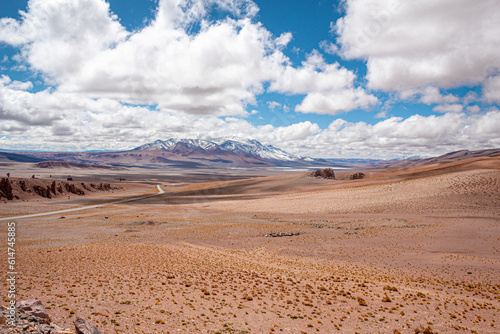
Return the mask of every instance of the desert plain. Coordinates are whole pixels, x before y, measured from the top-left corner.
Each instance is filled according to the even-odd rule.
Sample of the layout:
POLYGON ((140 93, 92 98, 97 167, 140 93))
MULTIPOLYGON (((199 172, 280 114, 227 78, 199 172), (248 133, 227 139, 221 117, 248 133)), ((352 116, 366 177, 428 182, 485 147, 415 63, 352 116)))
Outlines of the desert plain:
MULTIPOLYGON (((15 221, 17 228, 16 256, 18 300, 35 299, 42 301, 53 322, 64 328, 74 328, 73 322, 77 316, 88 320, 104 333, 500 333, 500 160, 499 156, 467 159, 451 163, 401 168, 362 170, 367 178, 351 181, 352 170, 336 170, 336 180, 311 177, 308 172, 276 170, 271 171, 253 170, 186 172, 180 169, 161 172, 143 169, 111 170, 45 170, 36 176, 38 180, 63 180, 70 173, 76 182, 110 182, 113 191, 87 191, 84 196, 72 194, 47 199, 28 193, 12 201, 1 200, 0 207, 2 250, 6 247, 8 221, 15 221), (165 192, 153 197, 70 212, 18 219, 9 217, 94 205, 158 192, 157 185, 165 192)), ((0 173, 11 171, 13 181, 28 179, 33 172, 28 164, 0 166, 0 173)), ((6 304, 7 283, 3 282, 0 293, 6 304)), ((7 272, 7 258, 0 260, 1 272, 7 272)))

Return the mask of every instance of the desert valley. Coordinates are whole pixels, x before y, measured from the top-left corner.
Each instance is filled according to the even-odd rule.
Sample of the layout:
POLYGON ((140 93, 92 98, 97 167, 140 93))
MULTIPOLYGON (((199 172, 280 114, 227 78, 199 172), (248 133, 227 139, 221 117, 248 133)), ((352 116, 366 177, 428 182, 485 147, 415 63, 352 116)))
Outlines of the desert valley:
MULTIPOLYGON (((272 160, 256 156, 218 152, 212 167, 193 164, 207 158, 191 144, 177 147, 183 149, 183 166, 170 166, 174 153, 172 148, 157 148, 142 154, 155 155, 152 160, 167 165, 116 163, 118 156, 132 153, 117 153, 105 163, 76 158, 64 159, 37 153, 4 153, 0 166, 2 184, 0 220, 16 224, 17 301, 39 299, 51 320, 24 317, 25 330, 40 333, 75 333, 74 321, 81 317, 102 333, 467 333, 499 333, 500 326, 500 149, 477 152, 462 151, 436 158, 358 165, 347 162, 340 166, 328 161, 290 163, 271 166, 272 160), (219 167, 220 159, 231 160, 232 169, 219 167), (334 175, 320 171, 332 164, 334 175)), ((5 325, 7 313, 5 309, 1 333, 21 333, 5 325)), ((3 283, 1 295, 7 296, 8 283, 3 283)), ((7 240, 7 228, 2 228, 1 241, 7 240)), ((7 261, 2 261, 2 270, 8 272, 7 261)))
POLYGON ((0 255, 0 334, 314 334, 500 334, 500 1, 496 0, 322 0, 318 1, 258 0, 21 0, 3 1, 0 7, 0 255))

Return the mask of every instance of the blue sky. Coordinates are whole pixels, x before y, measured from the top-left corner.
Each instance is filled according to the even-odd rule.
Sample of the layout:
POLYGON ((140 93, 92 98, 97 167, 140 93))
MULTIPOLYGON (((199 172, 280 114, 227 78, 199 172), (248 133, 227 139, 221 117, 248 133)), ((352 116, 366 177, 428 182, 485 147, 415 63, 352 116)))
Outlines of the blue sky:
POLYGON ((444 0, 416 2, 397 0, 295 1, 205 0, 116 1, 92 0, 32 0, 7 2, 0 10, 0 149, 23 150, 106 150, 132 148, 151 141, 176 137, 205 139, 236 136, 253 138, 297 154, 324 157, 404 158, 410 156, 431 156, 462 149, 473 150, 500 147, 500 58, 500 41, 496 19, 500 13, 499 2, 486 0, 479 5, 471 0, 444 0))

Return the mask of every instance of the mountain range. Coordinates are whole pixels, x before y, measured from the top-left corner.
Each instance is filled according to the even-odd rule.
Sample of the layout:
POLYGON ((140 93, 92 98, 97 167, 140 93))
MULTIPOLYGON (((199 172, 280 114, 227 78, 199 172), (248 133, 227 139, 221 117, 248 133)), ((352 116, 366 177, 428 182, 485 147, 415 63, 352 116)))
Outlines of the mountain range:
POLYGON ((323 163, 326 161, 291 154, 271 145, 263 145, 257 140, 232 137, 231 139, 225 138, 219 138, 211 140, 189 139, 183 139, 171 138, 165 141, 160 140, 137 147, 133 151, 163 151, 178 155, 205 158, 220 156, 236 158, 237 157, 242 158, 255 159, 252 161, 260 160, 265 163, 281 164, 285 162, 296 163, 315 163, 319 162, 323 163))
POLYGON ((0 163, 10 162, 41 163, 35 166, 40 168, 55 167, 61 167, 62 162, 73 164, 70 166, 104 167, 108 166, 129 167, 133 166, 159 168, 168 167, 195 168, 234 168, 269 167, 329 167, 340 168, 344 167, 403 168, 426 165, 440 164, 472 158, 477 158, 500 155, 500 149, 493 149, 474 151, 464 150, 448 153, 438 157, 386 161, 369 159, 319 159, 291 154, 271 145, 264 145, 256 140, 233 137, 231 138, 218 138, 210 140, 172 138, 165 140, 159 140, 139 146, 131 150, 98 152, 22 152, 6 151, 0 152, 0 163))
POLYGON ((21 152, 14 153, 8 152, 0 154, 0 160, 8 160, 37 162, 50 160, 89 164, 102 164, 118 166, 165 166, 193 168, 208 167, 301 167, 329 165, 328 161, 321 159, 316 159, 291 154, 271 145, 264 145, 256 140, 233 137, 231 138, 217 138, 212 140, 186 139, 171 138, 166 140, 157 140, 126 151, 104 152, 21 152))

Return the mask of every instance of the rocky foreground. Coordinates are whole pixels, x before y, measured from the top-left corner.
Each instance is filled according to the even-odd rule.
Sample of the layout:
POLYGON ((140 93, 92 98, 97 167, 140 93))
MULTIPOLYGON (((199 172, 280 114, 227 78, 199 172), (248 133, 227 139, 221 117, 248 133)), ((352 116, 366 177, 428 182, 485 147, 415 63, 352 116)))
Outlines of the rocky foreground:
POLYGON ((25 333, 42 334, 100 334, 96 327, 84 319, 79 317, 74 322, 75 330, 66 329, 59 326, 52 322, 48 313, 40 300, 25 300, 17 304, 15 309, 11 309, 1 306, 0 323, 0 333, 5 334, 25 333))

